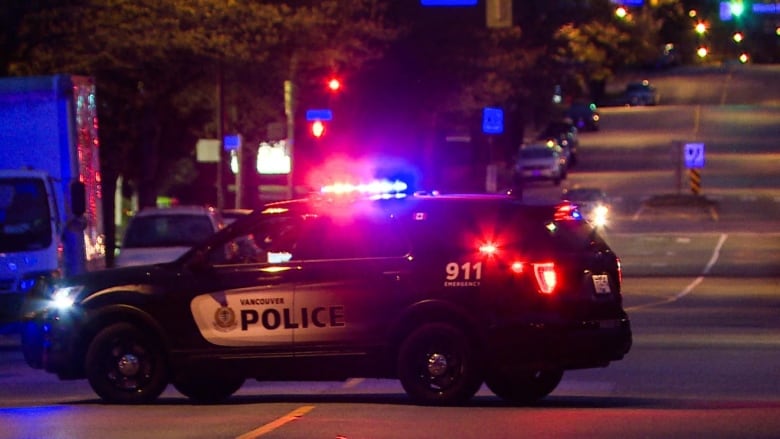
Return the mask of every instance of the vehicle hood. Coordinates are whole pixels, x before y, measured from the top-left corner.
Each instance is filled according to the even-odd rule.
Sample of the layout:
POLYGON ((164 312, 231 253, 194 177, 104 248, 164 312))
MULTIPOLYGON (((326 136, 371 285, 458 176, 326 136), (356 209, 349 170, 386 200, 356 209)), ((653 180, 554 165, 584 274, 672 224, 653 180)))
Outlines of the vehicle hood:
POLYGON ((144 265, 168 262, 175 260, 188 251, 191 247, 183 246, 179 247, 155 247, 125 248, 121 249, 114 264, 118 267, 123 267, 144 265))

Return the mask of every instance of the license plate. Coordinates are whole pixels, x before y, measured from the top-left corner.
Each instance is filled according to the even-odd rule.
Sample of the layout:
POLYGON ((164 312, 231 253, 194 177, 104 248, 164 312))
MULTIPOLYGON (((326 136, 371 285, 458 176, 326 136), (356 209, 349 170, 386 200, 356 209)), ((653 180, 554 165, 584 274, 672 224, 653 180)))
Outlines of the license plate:
POLYGON ((598 294, 610 294, 611 292, 608 275, 603 274, 601 275, 592 275, 592 280, 594 285, 595 293, 598 294))

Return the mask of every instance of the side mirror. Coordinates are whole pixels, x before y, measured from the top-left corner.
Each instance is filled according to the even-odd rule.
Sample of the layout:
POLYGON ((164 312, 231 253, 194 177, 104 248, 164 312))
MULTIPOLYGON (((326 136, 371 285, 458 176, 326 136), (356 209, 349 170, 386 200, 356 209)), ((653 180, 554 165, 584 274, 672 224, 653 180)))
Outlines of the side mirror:
POLYGON ((71 200, 71 211, 73 215, 78 217, 83 215, 86 210, 86 188, 83 182, 78 181, 74 181, 70 184, 71 200))

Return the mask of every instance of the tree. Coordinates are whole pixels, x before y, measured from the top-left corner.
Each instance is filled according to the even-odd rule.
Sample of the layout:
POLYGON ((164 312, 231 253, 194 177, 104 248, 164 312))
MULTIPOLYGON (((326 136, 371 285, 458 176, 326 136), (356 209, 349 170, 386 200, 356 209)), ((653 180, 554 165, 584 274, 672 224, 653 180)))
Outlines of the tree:
POLYGON ((654 6, 646 5, 621 18, 614 15, 612 6, 601 5, 601 12, 588 21, 579 23, 568 23, 560 27, 555 34, 557 45, 556 58, 558 62, 572 67, 572 75, 584 90, 590 89, 593 98, 597 100, 601 97, 606 82, 619 70, 626 67, 652 65, 659 57, 662 44, 658 37, 664 23, 663 14, 659 14, 660 8, 672 5, 677 1, 667 0, 654 6))
MULTIPOLYGON (((98 95, 107 252, 110 264, 114 241, 113 218, 114 184, 118 175, 138 191, 140 206, 154 205, 161 188, 172 188, 195 178, 194 145, 198 137, 215 137, 218 131, 216 80, 221 67, 225 73, 226 99, 230 103, 224 117, 227 130, 260 136, 261 127, 283 117, 282 81, 292 69, 297 69, 299 83, 312 82, 306 75, 325 65, 336 66, 346 62, 357 64, 380 56, 383 44, 393 38, 393 30, 385 24, 379 0, 318 1, 186 0, 8 0, 9 4, 0 15, 0 49, 4 55, 1 67, 7 75, 36 75, 62 72, 96 77, 98 95)), ((213 202, 215 192, 200 199, 213 202)))
POLYGON ((327 65, 336 66, 348 62, 354 65, 381 55, 377 50, 383 41, 392 38, 392 30, 384 26, 379 2, 368 0, 275 2, 195 0, 73 0, 40 5, 38 10, 26 9, 19 25, 18 60, 10 74, 27 74, 63 71, 96 76, 101 107, 101 135, 106 175, 121 174, 139 188, 141 205, 153 205, 158 187, 164 186, 171 164, 192 153, 195 138, 216 135, 215 82, 219 66, 224 66, 226 83, 241 82, 240 86, 228 87, 226 98, 234 105, 226 115, 226 123, 231 130, 256 133, 268 122, 278 118, 282 112, 281 85, 291 68, 298 69, 301 84, 311 80, 305 76, 327 65))

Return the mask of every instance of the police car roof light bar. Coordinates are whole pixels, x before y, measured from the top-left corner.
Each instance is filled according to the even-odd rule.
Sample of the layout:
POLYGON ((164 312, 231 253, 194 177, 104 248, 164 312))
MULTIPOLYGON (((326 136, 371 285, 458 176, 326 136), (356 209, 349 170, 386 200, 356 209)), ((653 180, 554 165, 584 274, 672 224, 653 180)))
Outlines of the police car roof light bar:
POLYGON ((321 193, 325 194, 340 195, 360 194, 365 195, 377 196, 401 194, 405 193, 408 187, 407 183, 397 180, 393 181, 385 180, 378 180, 363 184, 341 183, 336 183, 321 187, 321 193))

